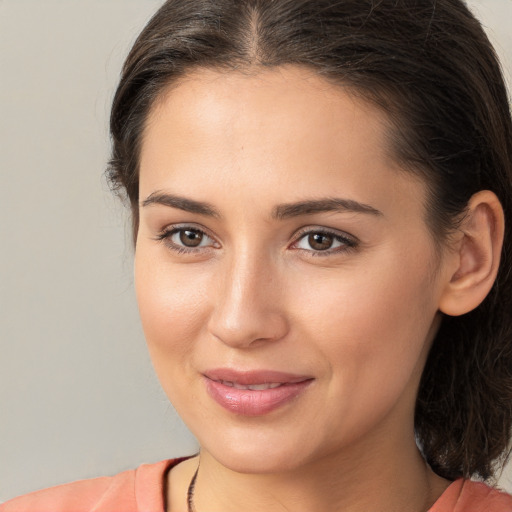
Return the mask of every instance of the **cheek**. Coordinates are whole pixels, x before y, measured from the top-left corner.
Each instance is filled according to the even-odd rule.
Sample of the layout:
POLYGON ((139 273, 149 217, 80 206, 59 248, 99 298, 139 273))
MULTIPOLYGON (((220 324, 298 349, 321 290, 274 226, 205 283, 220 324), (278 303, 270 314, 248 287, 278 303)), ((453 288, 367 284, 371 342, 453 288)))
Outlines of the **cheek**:
MULTIPOLYGON (((334 404, 340 389, 349 389, 360 396, 362 400, 354 400, 352 405, 365 404, 369 401, 390 400, 397 397, 410 380, 419 377, 432 324, 436 313, 435 290, 422 269, 391 257, 388 262, 381 258, 378 267, 368 264, 366 272, 359 272, 353 269, 333 273, 323 279, 316 279, 310 283, 304 283, 310 291, 296 308, 302 312, 301 317, 302 339, 314 339, 323 359, 329 363, 332 380, 332 399, 334 404)), ((302 294, 297 290, 294 297, 304 297, 304 288, 302 294)))
POLYGON ((300 311, 305 324, 315 325, 315 329, 321 337, 326 335, 330 338, 338 336, 342 338, 349 336, 353 339, 362 341, 367 338, 366 334, 372 332, 379 337, 383 337, 386 332, 406 333, 410 330, 423 330, 435 310, 435 297, 430 285, 423 272, 416 272, 414 268, 409 269, 405 266, 382 266, 375 272, 364 272, 348 270, 336 271, 320 278, 315 274, 309 283, 307 277, 304 273, 300 282, 301 291, 297 290, 293 294, 301 304, 295 308, 300 311))
POLYGON ((164 364, 178 364, 183 361, 193 348, 193 341, 204 327, 205 303, 204 295, 205 285, 203 276, 191 267, 186 268, 174 266, 160 259, 153 258, 142 248, 137 250, 135 261, 135 284, 138 304, 143 328, 150 353, 157 370, 164 364))

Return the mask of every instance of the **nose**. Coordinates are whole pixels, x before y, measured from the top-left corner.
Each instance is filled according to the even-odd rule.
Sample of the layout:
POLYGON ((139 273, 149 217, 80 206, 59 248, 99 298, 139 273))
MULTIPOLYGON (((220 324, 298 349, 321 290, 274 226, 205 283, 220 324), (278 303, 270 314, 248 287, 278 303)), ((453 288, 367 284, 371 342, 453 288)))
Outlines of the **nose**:
POLYGON ((283 299, 283 289, 279 285, 280 280, 278 269, 264 258, 253 255, 243 255, 231 261, 226 261, 223 268, 216 276, 217 289, 212 296, 213 305, 208 324, 209 332, 215 337, 225 344, 235 348, 246 348, 256 346, 269 341, 276 341, 284 337, 288 331, 288 326, 283 299))

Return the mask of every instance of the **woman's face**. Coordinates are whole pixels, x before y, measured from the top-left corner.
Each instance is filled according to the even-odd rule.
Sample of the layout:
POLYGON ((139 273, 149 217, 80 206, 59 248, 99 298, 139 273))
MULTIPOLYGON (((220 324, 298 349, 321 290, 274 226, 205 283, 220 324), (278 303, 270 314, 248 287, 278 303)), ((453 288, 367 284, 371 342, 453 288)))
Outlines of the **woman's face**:
POLYGON ((140 218, 135 261, 136 288, 144 330, 157 375, 174 406, 207 452, 227 467, 242 471, 270 472, 300 466, 331 454, 342 456, 358 445, 410 442, 413 437, 413 411, 417 387, 428 349, 438 325, 438 304, 447 275, 425 222, 425 184, 398 169, 387 149, 385 116, 372 106, 303 69, 287 67, 249 75, 198 70, 163 95, 149 117, 142 145, 140 173, 140 218))

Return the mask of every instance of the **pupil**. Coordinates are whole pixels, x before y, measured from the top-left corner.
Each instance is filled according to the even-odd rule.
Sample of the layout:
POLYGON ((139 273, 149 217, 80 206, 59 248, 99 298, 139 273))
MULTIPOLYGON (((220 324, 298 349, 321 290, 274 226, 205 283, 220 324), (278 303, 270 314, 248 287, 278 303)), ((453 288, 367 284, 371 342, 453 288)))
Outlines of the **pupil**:
POLYGON ((332 245, 333 241, 333 236, 331 235, 320 233, 314 233, 309 235, 308 239, 309 244, 313 249, 318 250, 325 250, 329 249, 332 245))
POLYGON ((180 240, 183 244, 188 247, 195 247, 199 246, 202 240, 203 236, 202 234, 196 231, 186 230, 182 230, 180 233, 180 240))

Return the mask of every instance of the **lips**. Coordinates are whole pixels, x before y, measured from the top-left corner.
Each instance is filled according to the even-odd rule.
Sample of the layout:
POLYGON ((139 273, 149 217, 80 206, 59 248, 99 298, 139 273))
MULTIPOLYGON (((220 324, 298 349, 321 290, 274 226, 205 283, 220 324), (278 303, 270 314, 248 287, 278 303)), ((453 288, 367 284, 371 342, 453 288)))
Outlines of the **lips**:
POLYGON ((220 381, 223 385, 235 388, 236 389, 244 389, 248 390, 259 391, 269 389, 273 389, 283 385, 282 383, 270 383, 260 384, 246 385, 240 384, 236 382, 226 381, 220 381))
POLYGON ((215 369, 204 373, 206 389, 211 398, 225 409, 233 413, 248 416, 255 416, 267 414, 283 406, 302 394, 313 381, 312 377, 273 371, 252 371, 242 372, 229 369, 215 369))

